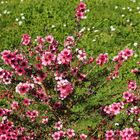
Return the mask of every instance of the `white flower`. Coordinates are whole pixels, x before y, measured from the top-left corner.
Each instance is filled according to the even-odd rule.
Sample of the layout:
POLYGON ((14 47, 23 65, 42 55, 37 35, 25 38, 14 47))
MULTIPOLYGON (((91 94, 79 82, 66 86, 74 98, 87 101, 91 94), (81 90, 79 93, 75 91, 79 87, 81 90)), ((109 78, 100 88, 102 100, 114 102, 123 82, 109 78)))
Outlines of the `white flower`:
POLYGON ((136 41, 133 45, 136 47, 138 44, 136 41))
POLYGON ((118 9, 118 6, 115 6, 115 9, 118 9))
POLYGON ((4 4, 4 1, 1 1, 1 4, 4 4))
POLYGON ((130 1, 135 3, 137 1, 135 0, 130 0, 130 1))
POLYGON ((19 21, 18 17, 17 19, 16 17, 16 21, 19 21))
POLYGON ((50 26, 53 28, 55 28, 55 25, 50 26))
POLYGON ((79 31, 80 33, 85 31, 86 28, 84 27, 79 31))
POLYGON ((126 15, 123 14, 120 16, 124 17, 126 15))
POLYGON ((7 14, 7 10, 5 10, 4 9, 3 14, 7 14))
POLYGON ((83 16, 82 19, 87 19, 87 16, 83 16))
POLYGON ((128 10, 132 8, 128 7, 127 7, 128 10))
POLYGON ((19 26, 21 26, 23 22, 21 21, 18 22, 19 26))
POLYGON ((87 28, 88 31, 90 31, 90 28, 87 28))
POLYGON ((123 7, 122 10, 125 10, 127 8, 123 7))
POLYGON ((65 27, 66 27, 66 24, 62 25, 65 27))
POLYGON ((140 10, 140 7, 137 7, 137 10, 140 10))
POLYGON ((112 26, 110 26, 111 31, 115 31, 116 29, 112 26))
POLYGON ((115 126, 119 126, 119 123, 115 123, 115 126))
POLYGON ((20 18, 24 20, 25 18, 25 16, 23 16, 20 18))
POLYGON ((130 25, 131 26, 134 24, 131 22, 130 25))
POLYGON ((138 54, 135 54, 134 57, 137 58, 138 56, 138 54))
POLYGON ((19 15, 23 16, 25 14, 22 13, 19 15))
POLYGON ((84 12, 89 12, 91 10, 88 9, 84 12))
POLYGON ((91 40, 94 42, 97 40, 95 39, 91 40))
POLYGON ((129 18, 128 20, 127 18, 126 22, 130 22, 129 18))
POLYGON ((7 14, 10 14, 10 11, 7 11, 7 14))
POLYGON ((98 30, 94 30, 95 33, 100 31, 98 30))

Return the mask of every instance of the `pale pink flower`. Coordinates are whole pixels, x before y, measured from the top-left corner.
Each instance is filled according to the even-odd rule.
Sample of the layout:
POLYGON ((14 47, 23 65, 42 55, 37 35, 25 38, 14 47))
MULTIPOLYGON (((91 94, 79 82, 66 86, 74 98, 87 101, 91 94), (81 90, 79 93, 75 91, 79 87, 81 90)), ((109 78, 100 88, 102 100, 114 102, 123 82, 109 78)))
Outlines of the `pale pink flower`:
POLYGON ((137 86, 136 81, 129 81, 128 84, 128 89, 131 90, 136 90, 137 86))
POLYGON ((58 64, 69 64, 71 62, 72 58, 72 53, 70 49, 66 49, 66 48, 63 50, 58 54, 57 61, 58 64))
POLYGON ((45 37, 46 41, 49 43, 53 43, 54 39, 55 38, 51 35, 49 35, 45 37))
POLYGON ((73 129, 67 129, 67 132, 66 133, 69 138, 71 138, 75 136, 75 133, 73 129))
POLYGON ((51 64, 55 61, 56 57, 53 53, 46 51, 45 51, 41 57, 42 66, 43 64, 44 66, 53 65, 51 64))
POLYGON ((30 92, 28 91, 34 88, 34 84, 32 84, 27 82, 25 83, 19 83, 16 87, 16 92, 23 95, 28 92, 30 92))
POLYGON ((82 140, 86 140, 87 136, 86 134, 80 134, 80 139, 82 140))
POLYGON ((61 121, 57 121, 59 122, 56 122, 54 128, 60 130, 62 129, 63 125, 61 121))

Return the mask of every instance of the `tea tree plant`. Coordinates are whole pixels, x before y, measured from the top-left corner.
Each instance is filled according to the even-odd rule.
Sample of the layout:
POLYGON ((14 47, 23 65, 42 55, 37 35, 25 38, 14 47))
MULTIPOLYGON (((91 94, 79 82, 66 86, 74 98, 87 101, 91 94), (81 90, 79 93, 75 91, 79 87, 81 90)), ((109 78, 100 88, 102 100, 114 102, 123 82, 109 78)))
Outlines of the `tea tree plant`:
MULTIPOLYGON (((108 54, 106 52, 99 54, 97 58, 90 56, 86 53, 85 49, 78 46, 79 41, 84 33, 84 31, 80 27, 80 21, 86 18, 86 5, 84 2, 80 2, 75 11, 76 28, 73 35, 69 35, 64 39, 64 43, 59 42, 54 36, 50 34, 45 37, 38 36, 34 39, 28 34, 23 34, 22 37, 21 43, 14 51, 6 50, 0 53, 4 65, 0 69, 0 83, 3 89, 0 94, 2 99, 6 101, 0 109, 0 139, 5 140, 19 140, 17 139, 26 140, 43 140, 54 139, 52 140, 69 139, 83 139, 81 140, 89 139, 93 140, 100 139, 105 139, 109 140, 120 139, 126 140, 127 139, 136 140, 139 136, 139 131, 133 127, 125 128, 121 130, 114 130, 109 125, 105 131, 103 125, 107 125, 107 121, 114 118, 117 115, 124 111, 128 115, 132 116, 132 122, 136 127, 140 121, 139 114, 140 114, 139 103, 139 88, 137 81, 131 80, 128 83, 128 90, 122 94, 123 99, 110 105, 100 107, 99 112, 101 116, 105 116, 105 119, 102 120, 97 129, 93 130, 89 127, 87 133, 83 133, 82 131, 75 131, 71 125, 75 125, 77 120, 79 120, 87 115, 85 110, 82 107, 77 109, 78 111, 75 110, 77 102, 83 102, 95 94, 96 90, 115 78, 119 78, 120 69, 127 60, 133 56, 134 51, 128 48, 121 51, 111 61, 108 54), (89 89, 93 86, 90 78, 91 72, 97 68, 101 68, 105 65, 111 65, 115 68, 108 72, 106 79, 94 92, 89 89), (86 113, 81 113, 82 108, 86 113)), ((139 69, 135 69, 131 71, 137 75, 139 73, 139 69)))

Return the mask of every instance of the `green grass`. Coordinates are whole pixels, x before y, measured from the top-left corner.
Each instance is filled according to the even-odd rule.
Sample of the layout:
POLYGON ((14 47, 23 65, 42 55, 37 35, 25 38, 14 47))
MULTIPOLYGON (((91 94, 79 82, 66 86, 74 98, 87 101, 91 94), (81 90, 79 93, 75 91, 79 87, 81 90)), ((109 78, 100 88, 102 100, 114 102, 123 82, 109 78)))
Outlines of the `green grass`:
MULTIPOLYGON (((139 2, 134 3, 127 0, 92 0, 88 1, 85 0, 87 4, 88 9, 91 11, 87 13, 87 19, 81 21, 81 28, 85 27, 86 28, 85 32, 78 45, 79 48, 82 47, 91 55, 95 57, 100 53, 108 53, 111 59, 121 50, 128 47, 134 50, 137 56, 125 62, 121 70, 120 78, 109 82, 97 90, 97 94, 89 97, 84 104, 80 103, 76 104, 72 110, 75 112, 79 112, 81 109, 81 117, 83 114, 84 118, 82 116, 73 126, 76 130, 87 131, 87 127, 89 126, 95 129, 103 118, 109 119, 106 116, 104 117, 100 115, 99 109, 95 108, 103 105, 107 105, 112 103, 121 99, 122 92, 126 90, 127 86, 127 80, 132 79, 136 79, 133 74, 130 73, 130 70, 136 66, 136 62, 140 59, 140 13, 138 13, 137 7, 140 6, 139 2), (110 31, 110 25, 117 29, 113 32, 110 31), (127 7, 132 8, 132 13, 128 11, 127 7), (136 48, 133 44, 137 41, 138 45, 136 48), (126 6, 126 10, 121 9, 126 6), (118 6, 118 9, 115 9, 115 6, 118 6), (125 17, 121 17, 124 13, 125 17), (128 18, 131 22, 127 22, 128 18), (97 39, 94 43, 93 39, 97 39), (113 94, 116 98, 112 98, 113 94), (96 33, 95 30, 100 30, 96 33), (90 31, 87 29, 90 28, 90 31)), ((62 44, 67 35, 73 35, 76 25, 74 19, 74 9, 79 1, 77 0, 25 0, 22 3, 18 0, 9 0, 7 4, 0 4, 0 12, 2 15, 0 18, 0 51, 3 51, 5 49, 15 49, 19 45, 22 33, 28 33, 34 38, 39 35, 44 36, 51 34, 58 40, 59 40, 62 44), (20 27, 15 19, 20 17, 20 13, 24 13, 25 19, 23 23, 20 27), (9 15, 4 15, 2 11, 7 10, 11 12, 9 15), (55 25, 55 28, 52 28, 52 25, 55 25), (63 25, 66 24, 66 27, 63 25)), ((102 68, 98 68, 92 72, 91 79, 94 84, 94 79, 97 79, 99 73, 100 78, 98 85, 99 86, 106 77, 104 75, 100 75, 105 70, 109 71, 111 68, 106 65, 102 68)), ((114 123, 116 122, 123 123, 122 117, 114 119, 108 124, 115 128, 114 123)), ((84 94, 86 92, 86 87, 83 87, 79 92, 84 94)), ((120 125, 120 128, 124 127, 120 125)))

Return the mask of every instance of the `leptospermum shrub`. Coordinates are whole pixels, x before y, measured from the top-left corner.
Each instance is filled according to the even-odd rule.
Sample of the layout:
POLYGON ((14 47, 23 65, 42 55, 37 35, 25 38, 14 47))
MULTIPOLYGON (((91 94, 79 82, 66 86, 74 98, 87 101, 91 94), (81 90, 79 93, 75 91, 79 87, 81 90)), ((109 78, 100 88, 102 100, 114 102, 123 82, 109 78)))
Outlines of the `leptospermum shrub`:
MULTIPOLYGON (((1 98, 6 99, 7 106, 0 108, 0 140, 52 140, 68 139, 83 140, 88 139, 95 140, 99 139, 116 140, 122 139, 123 140, 137 140, 139 136, 139 132, 132 127, 128 128, 124 128, 121 130, 111 130, 113 129, 104 130, 103 135, 98 135, 98 131, 87 133, 77 132, 70 127, 74 124, 79 114, 76 114, 76 118, 70 118, 73 113, 71 109, 81 96, 85 98, 89 98, 86 94, 80 93, 81 84, 84 85, 90 74, 90 69, 96 66, 101 67, 109 61, 108 53, 99 54, 97 58, 88 55, 84 49, 85 48, 77 48, 78 41, 83 33, 79 30, 76 35, 66 37, 63 44, 57 41, 52 35, 48 35, 45 37, 38 36, 36 39, 32 39, 30 35, 24 34, 22 37, 20 48, 14 51, 6 50, 0 53, 3 61, 3 68, 0 68, 0 82, 3 88, 1 92, 1 98)), ((138 86, 135 80, 128 81, 128 90, 122 93, 122 101, 113 103, 113 104, 104 106, 100 109, 101 115, 105 115, 111 118, 124 111, 129 115, 133 115, 133 122, 140 123, 139 93, 138 86)), ((119 77, 119 70, 125 61, 134 55, 134 51, 127 48, 118 53, 118 55, 113 58, 114 64, 114 70, 108 75, 107 80, 111 80, 119 77)), ((76 9, 75 15, 77 24, 80 24, 80 20, 85 19, 86 3, 80 2, 76 9)), ((139 71, 137 68, 131 71, 136 75, 139 71)))

